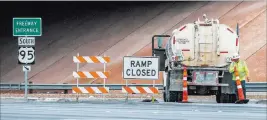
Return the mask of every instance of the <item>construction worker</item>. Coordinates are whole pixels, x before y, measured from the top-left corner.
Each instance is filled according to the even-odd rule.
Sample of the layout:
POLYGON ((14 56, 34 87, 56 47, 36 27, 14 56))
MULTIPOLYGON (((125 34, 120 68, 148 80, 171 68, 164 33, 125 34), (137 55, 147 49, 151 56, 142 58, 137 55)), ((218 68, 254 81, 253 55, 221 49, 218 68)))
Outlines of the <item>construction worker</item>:
POLYGON ((229 72, 233 74, 232 81, 233 79, 233 83, 235 90, 236 96, 238 92, 237 93, 236 77, 234 73, 235 70, 238 71, 240 80, 241 82, 242 87, 245 100, 246 98, 246 88, 245 83, 246 85, 246 79, 249 83, 250 78, 249 75, 249 71, 247 67, 246 62, 242 60, 240 60, 240 58, 239 54, 235 53, 232 58, 232 62, 233 61, 230 65, 229 70, 229 72))

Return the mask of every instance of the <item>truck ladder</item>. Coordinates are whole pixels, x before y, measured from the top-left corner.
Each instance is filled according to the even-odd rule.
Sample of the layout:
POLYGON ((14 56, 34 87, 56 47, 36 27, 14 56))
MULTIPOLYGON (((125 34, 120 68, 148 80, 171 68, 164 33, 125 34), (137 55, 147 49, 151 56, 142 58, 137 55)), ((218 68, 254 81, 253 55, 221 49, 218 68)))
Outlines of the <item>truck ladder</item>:
POLYGON ((213 32, 213 28, 208 29, 210 30, 204 30, 204 33, 202 35, 204 36, 203 40, 200 39, 200 35, 198 32, 198 45, 199 43, 198 47, 199 45, 198 51, 199 49, 199 56, 202 57, 201 54, 202 52, 204 56, 204 60, 200 60, 204 62, 201 64, 207 64, 207 62, 212 62, 213 46, 214 43, 213 42, 214 35, 213 32), (211 37, 211 41, 208 41, 208 37, 211 37), (207 57, 208 53, 209 55, 207 59, 207 57), (203 49, 204 47, 204 51, 203 49))
POLYGON ((219 25, 219 21, 217 18, 216 23, 216 31, 217 29, 216 33, 217 47, 216 51, 217 55, 220 55, 220 50, 219 52, 220 48, 220 44, 219 33, 219 28, 220 30, 219 25))

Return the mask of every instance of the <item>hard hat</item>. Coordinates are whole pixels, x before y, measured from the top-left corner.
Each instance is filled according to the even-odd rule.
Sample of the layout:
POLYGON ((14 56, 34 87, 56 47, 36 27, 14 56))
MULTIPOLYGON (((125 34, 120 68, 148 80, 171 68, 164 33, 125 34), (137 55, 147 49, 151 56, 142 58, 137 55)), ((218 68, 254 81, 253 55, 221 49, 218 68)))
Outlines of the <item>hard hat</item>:
POLYGON ((233 57, 231 58, 234 59, 239 59, 240 57, 238 53, 234 53, 233 57))
POLYGON ((206 14, 203 14, 203 18, 205 19, 207 17, 206 14))

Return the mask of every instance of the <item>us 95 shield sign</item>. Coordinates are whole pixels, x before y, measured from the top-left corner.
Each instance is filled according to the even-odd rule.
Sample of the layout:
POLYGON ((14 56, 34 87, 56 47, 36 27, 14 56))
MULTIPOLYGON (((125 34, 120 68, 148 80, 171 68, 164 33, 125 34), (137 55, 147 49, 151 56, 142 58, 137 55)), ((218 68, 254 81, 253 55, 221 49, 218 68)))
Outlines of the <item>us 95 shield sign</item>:
POLYGON ((123 78, 126 79, 144 79, 155 80, 159 78, 159 57, 141 57, 125 56, 123 59, 123 78))

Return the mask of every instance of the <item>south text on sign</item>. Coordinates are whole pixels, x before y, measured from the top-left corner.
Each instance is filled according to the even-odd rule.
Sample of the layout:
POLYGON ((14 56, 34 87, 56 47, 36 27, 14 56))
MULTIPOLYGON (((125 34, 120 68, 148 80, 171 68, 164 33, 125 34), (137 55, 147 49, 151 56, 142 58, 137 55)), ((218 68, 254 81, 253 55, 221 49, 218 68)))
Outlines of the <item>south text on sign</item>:
POLYGON ((35 45, 35 39, 34 38, 30 38, 22 37, 20 38, 19 39, 19 45, 35 45))

